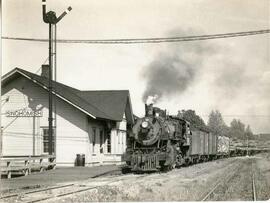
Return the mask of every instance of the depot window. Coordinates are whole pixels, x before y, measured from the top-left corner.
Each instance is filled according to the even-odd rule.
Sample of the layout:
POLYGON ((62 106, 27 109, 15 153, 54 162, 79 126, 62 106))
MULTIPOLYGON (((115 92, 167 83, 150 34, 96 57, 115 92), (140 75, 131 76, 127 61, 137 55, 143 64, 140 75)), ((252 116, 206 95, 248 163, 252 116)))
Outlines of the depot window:
MULTIPOLYGON (((49 128, 44 128, 42 129, 43 137, 43 152, 45 153, 49 153, 49 128)), ((52 153, 55 153, 55 128, 51 129, 53 130, 52 139, 52 153)))

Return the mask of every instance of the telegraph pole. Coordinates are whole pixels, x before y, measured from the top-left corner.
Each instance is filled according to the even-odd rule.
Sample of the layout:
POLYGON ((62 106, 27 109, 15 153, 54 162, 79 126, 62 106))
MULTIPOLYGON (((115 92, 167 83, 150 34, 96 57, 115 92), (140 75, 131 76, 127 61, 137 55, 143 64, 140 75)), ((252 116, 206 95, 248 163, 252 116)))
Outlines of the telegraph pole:
POLYGON ((249 142, 249 138, 247 133, 247 145, 246 152, 246 156, 249 156, 248 152, 249 142))
POLYGON ((52 98, 53 94, 52 93, 52 77, 53 73, 52 68, 53 61, 52 54, 52 42, 53 44, 52 35, 52 26, 57 24, 66 14, 72 10, 72 8, 70 7, 66 8, 68 9, 62 13, 57 19, 56 15, 57 14, 53 11, 46 12, 46 0, 42 0, 42 9, 43 21, 47 24, 49 24, 49 79, 48 89, 49 91, 49 114, 48 118, 49 132, 49 147, 48 152, 49 150, 49 155, 52 155, 53 153, 53 114, 52 109, 53 105, 52 98))

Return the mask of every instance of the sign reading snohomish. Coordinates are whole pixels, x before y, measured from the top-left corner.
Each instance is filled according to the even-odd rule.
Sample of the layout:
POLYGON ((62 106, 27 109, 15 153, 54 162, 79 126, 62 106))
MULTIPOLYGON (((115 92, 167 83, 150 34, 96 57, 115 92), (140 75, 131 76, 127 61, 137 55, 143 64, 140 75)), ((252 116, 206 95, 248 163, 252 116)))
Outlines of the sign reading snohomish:
POLYGON ((42 117, 42 111, 38 110, 34 111, 31 109, 21 109, 19 110, 10 110, 6 111, 6 117, 42 117))

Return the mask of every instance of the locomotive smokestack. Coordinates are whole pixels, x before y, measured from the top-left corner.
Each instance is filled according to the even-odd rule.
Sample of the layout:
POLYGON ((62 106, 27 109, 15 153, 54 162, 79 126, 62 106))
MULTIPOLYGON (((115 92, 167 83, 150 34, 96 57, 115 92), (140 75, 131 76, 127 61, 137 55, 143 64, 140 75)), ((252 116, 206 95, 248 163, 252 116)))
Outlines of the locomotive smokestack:
POLYGON ((153 104, 148 104, 150 105, 145 104, 145 116, 153 116, 153 104))
POLYGON ((148 96, 146 100, 145 107, 145 116, 153 116, 153 104, 156 103, 157 99, 158 99, 158 95, 153 95, 155 96, 148 96))

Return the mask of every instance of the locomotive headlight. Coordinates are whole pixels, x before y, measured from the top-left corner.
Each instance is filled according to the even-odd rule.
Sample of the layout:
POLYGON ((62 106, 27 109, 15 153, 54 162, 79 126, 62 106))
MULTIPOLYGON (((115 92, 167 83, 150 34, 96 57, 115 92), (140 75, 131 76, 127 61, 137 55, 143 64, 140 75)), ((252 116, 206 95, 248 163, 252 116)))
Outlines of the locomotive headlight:
POLYGON ((147 128, 148 126, 148 122, 147 121, 143 121, 141 125, 142 125, 143 128, 147 128))

